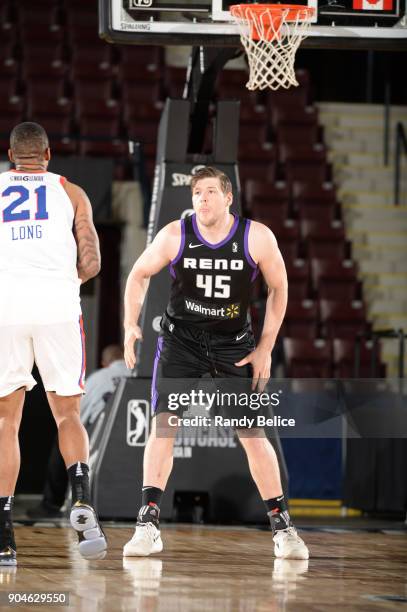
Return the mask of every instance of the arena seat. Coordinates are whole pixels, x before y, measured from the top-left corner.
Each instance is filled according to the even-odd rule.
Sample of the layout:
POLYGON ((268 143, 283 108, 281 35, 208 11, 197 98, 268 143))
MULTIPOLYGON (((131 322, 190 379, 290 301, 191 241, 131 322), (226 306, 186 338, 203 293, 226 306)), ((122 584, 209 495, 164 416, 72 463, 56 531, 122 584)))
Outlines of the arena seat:
POLYGON ((56 115, 63 116, 67 116, 71 115, 73 105, 72 100, 64 97, 60 98, 43 98, 39 96, 26 95, 27 118, 32 119, 36 116, 38 121, 40 116, 45 116, 56 115))
POLYGON ((319 142, 319 128, 318 124, 310 123, 309 124, 303 123, 283 122, 277 124, 274 129, 275 138, 279 144, 290 144, 303 147, 307 146, 311 147, 315 144, 319 142))
POLYGON ((291 123, 310 125, 318 125, 318 109, 314 106, 277 106, 270 109, 271 113, 270 120, 272 127, 275 128, 281 123, 291 123))
POLYGON ((268 111, 271 117, 274 107, 293 107, 302 108, 306 107, 309 101, 309 88, 308 84, 304 83, 297 87, 293 87, 286 89, 281 88, 275 91, 268 92, 267 103, 268 111))
POLYGON ((17 83, 18 83, 16 75, 5 75, 0 77, 0 90, 5 98, 11 98, 17 95, 17 83))
POLYGON ((302 202, 315 203, 336 202, 336 190, 333 183, 325 181, 325 182, 312 183, 307 181, 296 180, 292 182, 292 195, 294 203, 301 201, 302 202))
POLYGON ((359 346, 360 363, 356 373, 355 366, 356 343, 355 339, 334 338, 333 343, 333 357, 335 372, 335 376, 339 378, 352 378, 357 374, 358 378, 386 377, 386 365, 380 360, 380 347, 379 343, 375 344, 371 339, 361 339, 359 346))
POLYGON ((7 40, 0 40, 0 78, 5 77, 13 76, 17 76, 18 68, 18 62, 15 55, 14 48, 14 42, 7 40))
POLYGON ((327 226, 324 222, 314 221, 307 220, 301 220, 301 233, 304 240, 307 255, 309 258, 332 259, 346 259, 350 257, 350 244, 346 241, 344 228, 342 222, 336 221, 327 226))
POLYGON ((111 47, 105 43, 101 43, 97 45, 93 44, 87 44, 75 45, 72 50, 71 65, 71 80, 74 82, 82 77, 90 77, 93 79, 99 77, 111 77, 115 74, 115 69, 112 62, 112 56, 111 47))
POLYGON ((330 378, 333 376, 332 358, 332 342, 328 339, 315 339, 311 341, 308 339, 303 339, 283 338, 286 376, 294 378, 330 378))
POLYGON ((158 108, 162 107, 163 103, 163 93, 161 83, 155 80, 153 81, 149 80, 141 81, 134 80, 130 81, 125 81, 121 83, 121 90, 122 100, 125 105, 151 104, 158 108))
POLYGON ((309 261, 301 259, 295 259, 293 260, 289 259, 285 261, 285 265, 288 279, 288 288, 289 302, 292 300, 298 301, 299 300, 308 300, 311 296, 310 271, 309 261))
POLYGON ((286 312, 282 328, 282 333, 285 337, 292 338, 305 339, 314 340, 318 335, 319 328, 318 319, 318 302, 308 299, 299 299, 291 293, 291 284, 289 284, 289 298, 286 312))
POLYGON ((322 299, 319 301, 320 317, 324 336, 332 338, 336 337, 341 338, 354 338, 357 333, 367 333, 371 330, 371 325, 366 319, 366 314, 364 304, 358 300, 351 302, 326 300, 322 299))
POLYGON ((253 204, 262 208, 271 207, 275 204, 285 204, 289 210, 290 199, 288 186, 284 181, 268 182, 264 180, 258 180, 248 179, 245 184, 245 189, 244 193, 246 206, 250 212, 253 204))
POLYGON ((311 259, 311 275, 314 292, 322 299, 353 302, 352 301, 361 299, 361 284, 357 277, 357 266, 353 260, 331 260, 311 259))
POLYGON ((25 82, 27 96, 32 97, 46 99, 51 99, 55 100, 64 97, 66 93, 66 83, 63 77, 54 78, 50 77, 46 78, 32 77, 25 82))
POLYGON ((297 200, 294 207, 294 210, 300 221, 318 221, 329 225, 336 220, 341 220, 341 210, 339 204, 328 202, 322 203, 318 202, 314 203, 308 203, 307 201, 297 200))
POLYGON ((47 132, 50 142, 51 150, 58 154, 74 154, 77 150, 77 139, 73 137, 73 131, 71 123, 71 118, 68 116, 64 117, 58 116, 42 116, 38 118, 36 117, 32 118, 38 120, 47 132))
POLYGON ((291 185, 296 181, 306 181, 312 184, 320 184, 328 180, 330 173, 330 166, 324 159, 320 159, 289 159, 285 164, 285 175, 287 182, 291 185))

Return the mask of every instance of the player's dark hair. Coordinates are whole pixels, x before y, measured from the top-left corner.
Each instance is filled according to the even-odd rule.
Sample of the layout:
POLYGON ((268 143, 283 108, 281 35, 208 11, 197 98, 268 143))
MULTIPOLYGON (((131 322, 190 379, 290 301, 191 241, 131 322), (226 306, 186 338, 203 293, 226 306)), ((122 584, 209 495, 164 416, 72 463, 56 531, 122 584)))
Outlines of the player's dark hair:
POLYGON ((39 124, 32 122, 23 122, 14 127, 10 135, 10 147, 13 153, 23 156, 27 155, 30 157, 44 152, 49 146, 49 142, 47 134, 44 128, 39 124))
POLYGON ((223 194, 232 193, 232 185, 230 180, 227 175, 216 168, 209 166, 205 166, 196 171, 196 173, 192 176, 191 185, 192 192, 195 186, 198 181, 207 178, 215 178, 219 179, 223 194))

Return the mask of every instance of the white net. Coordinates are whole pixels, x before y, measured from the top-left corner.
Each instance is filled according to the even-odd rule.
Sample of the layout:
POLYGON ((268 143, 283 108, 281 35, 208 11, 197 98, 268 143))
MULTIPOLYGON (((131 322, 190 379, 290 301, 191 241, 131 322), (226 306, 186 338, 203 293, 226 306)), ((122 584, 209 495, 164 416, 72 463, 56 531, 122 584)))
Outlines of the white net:
POLYGON ((295 11, 293 6, 275 5, 247 5, 234 5, 230 7, 230 11, 238 26, 240 37, 248 58, 250 78, 246 86, 249 90, 272 88, 270 89, 275 90, 281 87, 286 88, 298 85, 295 75, 294 64, 296 51, 302 41, 307 35, 307 31, 311 22, 313 11, 307 7, 299 6, 295 11))

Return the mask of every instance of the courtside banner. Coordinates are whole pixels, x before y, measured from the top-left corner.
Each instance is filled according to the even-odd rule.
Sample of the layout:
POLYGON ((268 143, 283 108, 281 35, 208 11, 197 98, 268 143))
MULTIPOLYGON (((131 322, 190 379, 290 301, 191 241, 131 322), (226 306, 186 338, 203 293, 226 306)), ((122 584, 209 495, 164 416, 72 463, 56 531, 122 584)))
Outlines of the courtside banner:
POLYGON ((254 385, 252 379, 229 378, 171 379, 152 381, 152 393, 151 412, 157 416, 157 435, 163 437, 206 438, 212 440, 233 438, 235 431, 242 437, 271 437, 277 433, 280 438, 407 438, 407 382, 399 379, 272 379, 267 383, 260 380, 254 385))

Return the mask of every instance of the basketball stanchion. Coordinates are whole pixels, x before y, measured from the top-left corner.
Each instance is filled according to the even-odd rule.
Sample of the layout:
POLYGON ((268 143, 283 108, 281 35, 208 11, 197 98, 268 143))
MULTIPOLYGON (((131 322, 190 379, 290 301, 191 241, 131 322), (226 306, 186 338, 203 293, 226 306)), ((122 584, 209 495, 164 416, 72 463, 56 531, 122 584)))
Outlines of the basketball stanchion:
POLYGON ((295 54, 302 41, 307 35, 314 13, 314 9, 306 6, 286 4, 240 4, 230 6, 230 12, 238 27, 241 41, 248 58, 250 77, 246 86, 249 90, 264 89, 268 88, 275 90, 281 87, 286 88, 298 85, 294 71, 295 54))

